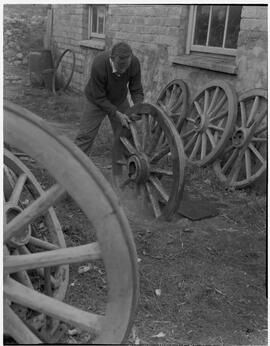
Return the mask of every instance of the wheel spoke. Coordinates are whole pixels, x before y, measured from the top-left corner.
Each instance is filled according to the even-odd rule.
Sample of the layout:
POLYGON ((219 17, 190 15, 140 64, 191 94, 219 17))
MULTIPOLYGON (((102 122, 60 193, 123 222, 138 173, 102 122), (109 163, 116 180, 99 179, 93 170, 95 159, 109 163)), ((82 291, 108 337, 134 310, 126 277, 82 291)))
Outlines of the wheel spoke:
POLYGON ((144 151, 146 150, 146 146, 147 138, 148 138, 150 133, 149 120, 146 114, 143 114, 142 117, 142 150, 144 151))
POLYGON ((238 155, 235 161, 234 160, 233 166, 230 173, 228 177, 228 181, 230 181, 232 183, 236 181, 238 176, 241 169, 241 164, 243 159, 244 153, 244 151, 242 150, 238 152, 238 155))
POLYGON ((213 113, 215 116, 210 118, 209 120, 212 122, 216 121, 224 117, 228 114, 228 110, 226 109, 217 114, 213 113))
POLYGON ((35 237, 31 236, 29 240, 29 243, 42 249, 47 250, 54 250, 59 249, 59 246, 56 245, 43 240, 39 239, 35 237))
POLYGON ((255 155, 263 165, 266 164, 266 161, 260 153, 251 142, 248 146, 250 149, 255 155))
POLYGON ((152 176, 151 175, 149 179, 152 184, 161 197, 166 201, 164 202, 168 202, 169 198, 169 196, 162 185, 160 181, 157 177, 152 176))
POLYGON ((56 184, 46 191, 38 198, 27 208, 25 209, 17 216, 8 223, 5 229, 4 236, 4 242, 8 241, 12 237, 18 234, 29 224, 39 216, 43 214, 55 203, 62 197, 65 191, 60 185, 56 184))
MULTIPOLYGON (((227 97, 225 93, 218 102, 215 107, 211 112, 211 114, 213 114, 217 113, 222 106, 223 106, 227 99, 227 97)), ((226 110, 227 112, 229 111, 227 110, 226 110)))
POLYGON ((4 333, 11 336, 14 340, 20 344, 41 344, 42 342, 24 323, 18 316, 10 307, 7 303, 5 303, 4 310, 4 333))
POLYGON ((202 137, 201 150, 201 160, 206 156, 207 142, 207 138, 205 133, 202 133, 202 137))
MULTIPOLYGON (((216 130, 214 134, 214 138, 216 143, 218 142, 218 136, 220 135, 222 138, 223 132, 221 132, 218 130, 216 130)), ((222 123, 224 122, 224 118, 222 118, 219 122, 217 127, 220 128, 222 128, 222 123)))
POLYGON ((224 128, 223 128, 219 126, 214 125, 210 123, 208 126, 210 128, 221 133, 225 132, 224 131, 224 128))
POLYGON ((209 129, 206 129, 206 133, 209 139, 213 149, 214 147, 215 149, 216 143, 215 139, 214 137, 209 129))
POLYGON ((170 150, 169 146, 165 146, 167 147, 163 148, 158 152, 154 154, 150 160, 151 165, 152 164, 155 164, 160 160, 166 155, 170 152, 170 150))
POLYGON ((216 102, 218 95, 218 94, 220 90, 219 86, 218 88, 217 86, 216 88, 213 95, 210 105, 207 111, 208 113, 208 115, 211 111, 216 102))
POLYGON ((157 218, 161 216, 161 212, 160 207, 158 202, 152 193, 151 190, 149 183, 146 183, 146 188, 148 195, 149 198, 154 212, 155 217, 157 218))
POLYGON ((238 151, 237 149, 234 149, 230 156, 227 160, 223 167, 222 168, 221 170, 225 175, 227 171, 231 166, 236 158, 238 151))
POLYGON ((190 160, 192 160, 196 155, 199 149, 201 142, 201 134, 199 134, 197 138, 196 142, 194 146, 190 156, 190 160))
POLYGON ((42 252, 27 255, 17 256, 4 256, 5 272, 8 273, 17 272, 23 270, 28 270, 37 268, 48 267, 52 267, 57 265, 74 263, 85 262, 102 258, 101 257, 101 252, 98 243, 94 242, 86 245, 82 245, 77 247, 61 248, 61 249, 42 252))
POLYGON ((266 125, 262 127, 257 129, 254 134, 256 136, 260 134, 265 131, 267 131, 267 123, 266 125))
POLYGON ((198 133, 196 132, 191 138, 188 143, 184 146, 184 149, 185 151, 189 149, 189 148, 195 141, 197 139, 198 133))
POLYGON ((246 174, 246 178, 249 179, 251 175, 251 159, 249 150, 248 147, 245 151, 245 164, 246 174))
POLYGON ((246 112, 245 103, 242 101, 240 101, 240 105, 241 119, 241 125, 242 127, 246 127, 247 121, 247 116, 246 112))
POLYGON ((265 137, 254 137, 253 136, 252 141, 256 142, 260 142, 265 143, 267 142, 267 138, 265 137))
POLYGON ((198 114, 202 116, 203 114, 202 110, 198 102, 196 101, 194 101, 194 104, 198 113, 198 114))
POLYGON ((155 131, 154 136, 153 134, 152 140, 150 144, 150 148, 147 150, 147 154, 150 155, 156 148, 158 142, 160 138, 160 136, 162 132, 162 130, 160 126, 158 126, 155 131))
MULTIPOLYGON (((22 255, 30 255, 31 253, 27 247, 23 245, 18 248, 18 252, 22 255)), ((60 283, 59 279, 55 279, 55 277, 51 275, 50 279, 51 283, 55 288, 59 287, 60 283)), ((44 269, 42 268, 35 268, 35 270, 40 277, 45 278, 44 269)))
POLYGON ((32 283, 32 282, 29 276, 26 271, 22 271, 18 272, 13 274, 13 275, 16 280, 25 286, 30 287, 28 288, 34 289, 32 283))
POLYGON ((141 151, 141 146, 139 142, 138 137, 137 131, 134 125, 134 124, 131 123, 130 126, 130 128, 133 139, 134 144, 137 151, 141 151))
POLYGON ((206 117, 208 107, 209 105, 209 92, 206 88, 205 92, 204 101, 204 108, 203 113, 206 117))
POLYGON ((118 160, 117 159, 116 164, 123 166, 127 166, 127 162, 122 160, 118 160))
POLYGON ((253 104, 248 118, 247 125, 248 126, 253 119, 254 119, 255 115, 258 110, 259 102, 259 96, 256 96, 253 102, 253 104))
POLYGON ((151 166, 150 169, 150 173, 154 173, 163 175, 168 176, 173 176, 173 172, 166 169, 161 168, 157 167, 155 167, 151 166))
POLYGON ((195 129, 193 127, 192 129, 183 134, 183 136, 181 133, 181 136, 183 140, 190 136, 191 134, 195 133, 195 129))
POLYGON ((16 182, 16 184, 13 190, 9 200, 10 203, 15 204, 17 205, 20 198, 20 196, 23 190, 24 185, 27 179, 27 175, 24 173, 22 173, 18 178, 16 182))
POLYGON ((134 147, 126 137, 120 137, 120 140, 124 146, 130 154, 136 154, 137 152, 137 151, 134 147))
POLYGON ((7 278, 4 287, 4 293, 7 298, 14 302, 45 314, 51 317, 65 322, 80 328, 81 330, 88 331, 92 331, 96 333, 101 332, 101 325, 104 317, 96 314, 87 312, 77 308, 69 305, 61 301, 57 300, 24 286, 9 278, 7 278))
POLYGON ((188 117, 186 117, 186 120, 192 123, 195 123, 195 119, 188 117))
POLYGON ((119 186, 119 188, 123 190, 124 188, 125 190, 125 188, 132 180, 129 178, 125 179, 119 186))

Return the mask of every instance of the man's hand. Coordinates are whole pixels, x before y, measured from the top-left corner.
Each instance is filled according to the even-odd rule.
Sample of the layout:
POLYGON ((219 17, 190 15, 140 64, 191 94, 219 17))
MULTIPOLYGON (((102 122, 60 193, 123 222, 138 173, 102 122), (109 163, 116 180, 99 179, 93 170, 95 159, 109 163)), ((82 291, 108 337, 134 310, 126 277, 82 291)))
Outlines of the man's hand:
POLYGON ((123 113, 119 112, 121 111, 116 111, 116 119, 120 122, 123 127, 129 128, 129 124, 131 121, 127 115, 123 113))

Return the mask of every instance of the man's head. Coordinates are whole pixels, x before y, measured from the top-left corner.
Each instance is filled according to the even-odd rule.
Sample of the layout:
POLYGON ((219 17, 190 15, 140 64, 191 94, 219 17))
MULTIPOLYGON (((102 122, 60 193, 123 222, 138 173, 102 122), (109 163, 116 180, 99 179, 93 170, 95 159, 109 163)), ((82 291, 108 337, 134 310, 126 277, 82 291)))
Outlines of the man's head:
POLYGON ((131 62, 132 52, 131 48, 128 44, 124 42, 122 42, 115 44, 112 48, 111 54, 111 58, 118 73, 124 73, 128 68, 131 62))

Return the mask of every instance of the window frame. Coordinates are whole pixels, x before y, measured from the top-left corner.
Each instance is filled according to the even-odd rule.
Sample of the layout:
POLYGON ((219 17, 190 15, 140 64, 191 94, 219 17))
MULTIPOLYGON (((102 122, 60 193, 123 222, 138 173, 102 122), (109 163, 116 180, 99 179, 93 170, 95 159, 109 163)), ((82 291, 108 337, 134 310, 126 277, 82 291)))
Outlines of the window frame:
MULTIPOLYGON (((188 30, 187 41, 186 50, 186 54, 190 54, 192 52, 210 53, 215 54, 227 55, 232 56, 236 56, 237 52, 237 47, 236 49, 219 47, 212 47, 201 45, 197 45, 193 44, 194 37, 195 31, 195 23, 197 11, 197 6, 199 5, 191 5, 189 15, 188 30)), ((226 14, 225 28, 227 29, 228 15, 228 8, 226 14)), ((226 5, 227 9, 230 5, 226 5)), ((209 33, 209 27, 208 29, 208 35, 209 33)), ((214 5, 210 5, 211 7, 214 5)))
POLYGON ((89 5, 88 10, 88 38, 89 40, 93 38, 104 39, 105 39, 106 18, 106 5, 103 5, 95 4, 93 5, 89 5), (95 32, 92 31, 93 13, 93 8, 94 6, 97 7, 97 27, 98 25, 98 17, 99 19, 98 12, 99 8, 101 8, 102 7, 104 11, 104 19, 103 28, 103 32, 102 34, 95 32))

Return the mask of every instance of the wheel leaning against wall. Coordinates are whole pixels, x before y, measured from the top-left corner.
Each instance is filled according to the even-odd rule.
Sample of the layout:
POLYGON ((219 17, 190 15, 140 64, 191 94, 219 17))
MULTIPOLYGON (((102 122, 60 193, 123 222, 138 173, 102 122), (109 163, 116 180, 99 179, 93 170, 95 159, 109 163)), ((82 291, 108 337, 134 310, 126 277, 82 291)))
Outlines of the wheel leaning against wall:
POLYGON ((183 122, 186 116, 188 105, 188 88, 186 84, 183 80, 179 79, 175 79, 167 84, 162 90, 159 95, 157 99, 157 104, 168 116, 174 123, 178 131, 180 130, 183 122))
MULTIPOLYGON (((63 136, 60 136, 41 119, 30 112, 9 102, 4 102, 4 128, 5 142, 12 147, 18 148, 34 159, 40 166, 45 168, 56 182, 52 187, 43 192, 30 204, 21 211, 11 214, 4 224, 4 314, 5 318, 4 327, 5 333, 12 336, 17 342, 26 344, 41 343, 40 339, 28 325, 26 320, 19 318, 11 304, 17 304, 31 310, 76 327, 90 334, 95 344, 117 344, 125 342, 130 333, 138 298, 138 275, 136 251, 130 227, 117 197, 108 183, 93 163, 76 146, 63 136), (48 295, 24 284, 14 277, 14 273, 20 273, 82 262, 87 263, 93 261, 101 261, 106 273, 107 295, 103 313, 90 312, 63 302, 52 295, 48 295), (37 253, 28 253, 21 256, 13 256, 9 246, 11 240, 15 237, 20 238, 35 220, 49 211, 67 192, 81 209, 96 231, 96 241, 74 247, 60 248, 48 240, 44 242, 48 247, 37 253)), ((29 179, 28 172, 18 173, 19 177, 14 189, 14 195, 18 195, 26 178, 29 179)))
POLYGON ((255 181, 266 171, 267 165, 267 91, 259 88, 247 91, 240 95, 239 99, 237 117, 233 134, 227 147, 224 151, 220 158, 218 158, 214 164, 214 170, 220 180, 228 186, 236 188, 242 188, 251 184, 255 181))
POLYGON ((237 97, 235 92, 231 86, 226 82, 220 80, 216 80, 210 82, 200 91, 196 95, 188 111, 181 130, 180 134, 183 141, 185 153, 187 158, 190 162, 199 166, 205 166, 213 162, 223 151, 232 133, 236 117, 237 105, 237 97))
POLYGON ((56 93, 56 86, 57 72, 62 61, 65 55, 69 54, 70 52, 72 56, 72 60, 71 71, 67 80, 65 83, 65 84, 61 89, 64 91, 68 88, 72 79, 74 73, 75 67, 76 59, 74 51, 70 49, 66 49, 60 56, 56 63, 53 73, 52 84, 52 91, 55 95, 56 93))

